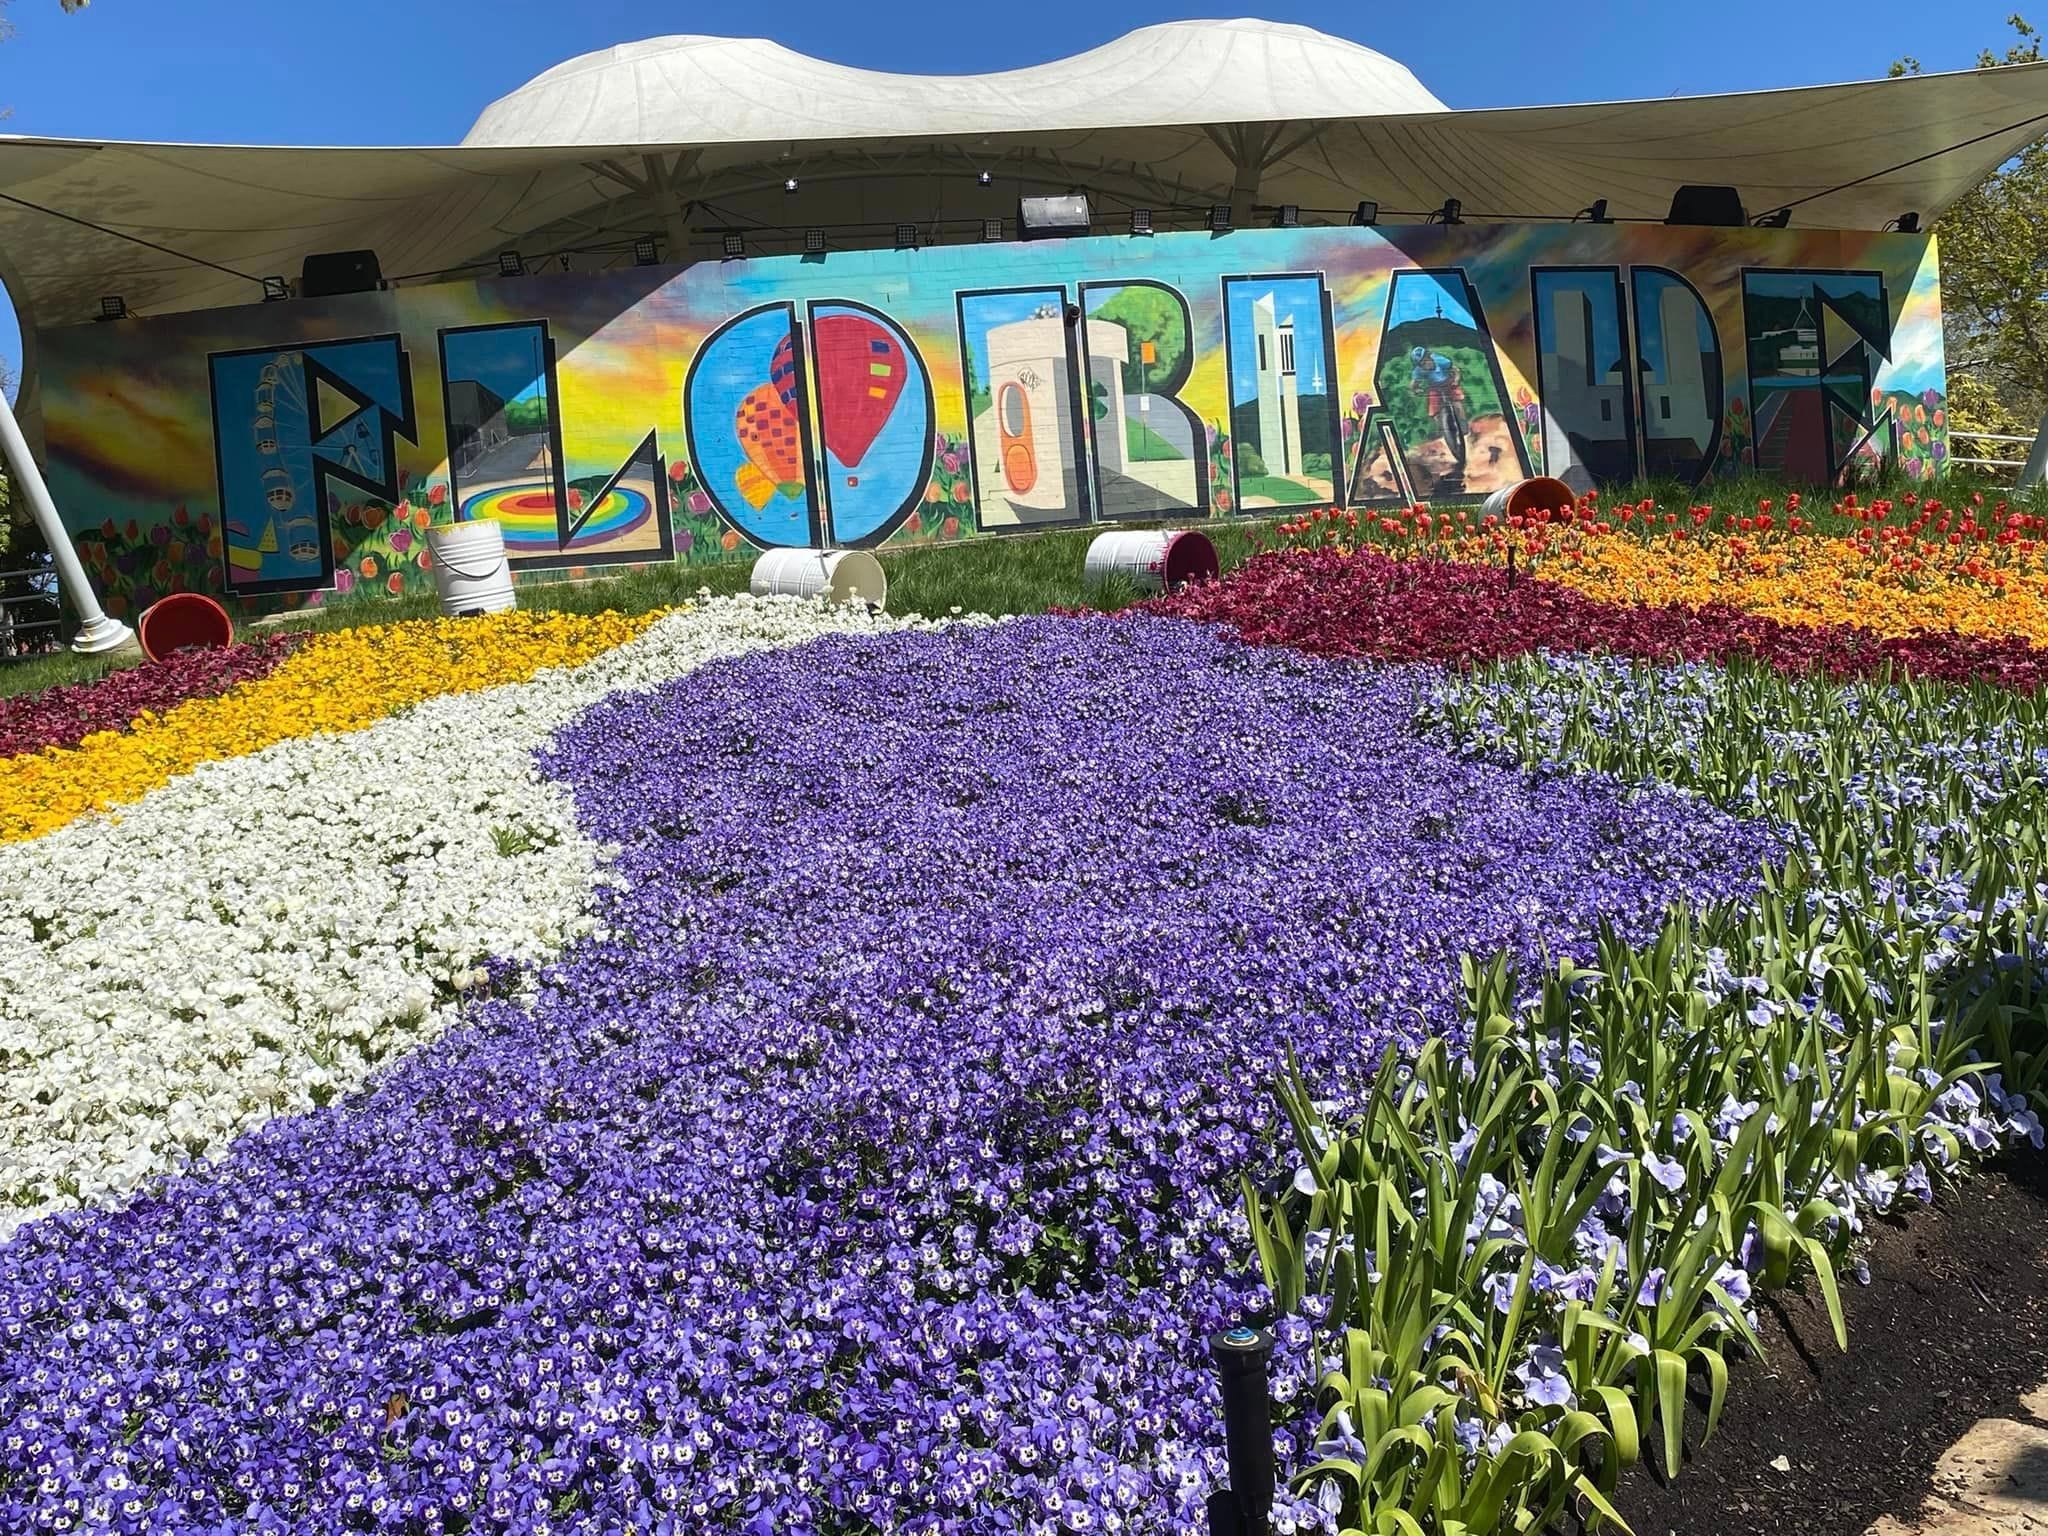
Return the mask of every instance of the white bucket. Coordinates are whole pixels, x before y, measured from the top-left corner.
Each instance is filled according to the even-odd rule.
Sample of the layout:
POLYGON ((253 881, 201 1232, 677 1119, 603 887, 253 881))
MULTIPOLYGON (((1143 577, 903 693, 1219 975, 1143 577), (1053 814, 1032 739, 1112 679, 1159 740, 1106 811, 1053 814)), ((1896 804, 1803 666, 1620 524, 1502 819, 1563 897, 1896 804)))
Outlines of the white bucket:
POLYGON ((836 603, 861 602, 879 611, 886 607, 888 579, 880 563, 873 555, 861 550, 821 550, 805 548, 769 549, 758 558, 750 577, 750 592, 757 597, 784 595, 809 598, 817 595, 836 603))
POLYGON ((426 536, 432 559, 432 568, 443 614, 452 617, 509 610, 518 606, 500 525, 496 520, 485 519, 430 526, 426 536))
POLYGON ((1570 487, 1560 480, 1545 475, 1522 480, 1494 492, 1485 500, 1483 512, 1504 520, 1511 514, 1525 514, 1536 511, 1546 512, 1571 509, 1578 500, 1570 487))
POLYGON ((1134 530, 1103 533, 1092 541, 1086 553, 1083 584, 1092 587, 1119 573, 1141 592, 1150 592, 1200 579, 1214 579, 1220 572, 1215 548, 1206 535, 1192 530, 1134 530))

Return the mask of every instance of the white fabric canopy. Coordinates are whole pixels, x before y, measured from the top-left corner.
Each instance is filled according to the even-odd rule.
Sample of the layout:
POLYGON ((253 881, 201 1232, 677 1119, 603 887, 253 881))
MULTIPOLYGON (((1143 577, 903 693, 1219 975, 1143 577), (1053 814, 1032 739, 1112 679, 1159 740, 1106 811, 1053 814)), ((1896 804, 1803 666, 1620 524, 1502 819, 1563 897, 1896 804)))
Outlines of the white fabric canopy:
POLYGON ((959 139, 986 133, 1037 133, 1112 127, 1322 119, 1447 110, 1403 65, 1367 48, 1298 25, 1243 20, 1168 23, 1139 29, 1101 47, 1041 66, 983 75, 939 77, 871 72, 816 59, 763 40, 674 35, 627 44, 565 61, 485 109, 464 141, 466 145, 501 147, 547 144, 704 143, 938 135, 959 139))
POLYGON ((1590 105, 1451 111, 1382 55, 1302 28, 1257 22, 1191 22, 1148 28, 1070 60, 1002 74, 942 79, 852 71, 760 41, 671 37, 570 60, 486 109, 464 146, 437 148, 235 147, 1 138, 0 271, 29 328, 91 319, 108 293, 139 314, 256 301, 262 276, 295 277, 306 254, 371 247, 389 278, 409 280, 483 262, 515 243, 532 256, 576 249, 579 267, 628 261, 634 234, 660 235, 671 262, 717 251, 719 228, 749 229, 752 250, 793 249, 798 226, 831 227, 837 244, 886 244, 894 222, 915 222, 939 238, 964 238, 1026 191, 1089 189, 1100 213, 1149 206, 1191 223, 1208 204, 1300 205, 1304 223, 1339 222, 1358 199, 1376 199, 1391 223, 1459 198, 1467 220, 1563 218, 1603 196, 1613 218, 1661 219, 1681 183, 1735 185, 1752 214, 1792 203, 1794 226, 1875 230, 1908 209, 1928 220, 2048 125, 2048 64, 1792 90, 1590 105))

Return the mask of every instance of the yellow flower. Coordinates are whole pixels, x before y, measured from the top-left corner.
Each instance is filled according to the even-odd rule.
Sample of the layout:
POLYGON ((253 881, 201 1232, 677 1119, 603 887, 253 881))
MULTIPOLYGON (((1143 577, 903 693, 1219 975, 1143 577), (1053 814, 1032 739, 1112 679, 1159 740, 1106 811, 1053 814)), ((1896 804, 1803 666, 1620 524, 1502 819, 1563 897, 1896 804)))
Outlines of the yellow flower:
MULTIPOLYGON (((1850 537, 1771 534, 1754 537, 1711 534, 1687 538, 1547 529, 1540 574, 1598 599, 1624 604, 1705 606, 1719 603, 1775 621, 1806 627, 1853 626, 1886 638, 1952 632, 2048 647, 2048 565, 2039 551, 1986 553, 1986 546, 1903 541, 1871 548, 1850 537)), ((1499 562, 1500 554, 1480 546, 1459 550, 1459 557, 1499 562)))
MULTIPOLYGON (((544 669, 577 666, 632 639, 661 615, 508 613, 468 619, 417 621, 349 629, 313 636, 270 675, 216 697, 188 701, 159 715, 143 716, 128 731, 91 734, 75 746, 0 760, 0 842, 39 836, 89 812, 129 803, 201 763, 255 752, 281 741, 313 734, 351 732, 428 698, 528 680, 544 669)), ((335 786, 338 793, 356 792, 362 786, 335 786)))

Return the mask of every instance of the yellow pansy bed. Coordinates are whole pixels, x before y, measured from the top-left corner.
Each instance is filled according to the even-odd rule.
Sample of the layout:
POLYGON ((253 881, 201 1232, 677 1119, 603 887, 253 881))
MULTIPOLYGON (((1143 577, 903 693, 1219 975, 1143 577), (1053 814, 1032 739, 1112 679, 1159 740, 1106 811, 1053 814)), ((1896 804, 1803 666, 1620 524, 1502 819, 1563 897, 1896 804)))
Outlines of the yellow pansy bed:
POLYGON ((1540 574, 1598 599, 1628 604, 1701 606, 1722 603, 1778 621, 1808 627, 1850 625, 1890 638, 1949 632, 2048 646, 2048 586, 2038 552, 2002 564, 1950 553, 1945 546, 1916 545, 1912 552, 1875 540, 1867 545, 1853 538, 1805 535, 1687 538, 1662 533, 1646 540, 1629 533, 1572 533, 1547 541, 1540 574))
POLYGON ((205 762, 249 754, 291 738, 356 731, 424 699, 525 681, 544 669, 577 666, 634 638, 660 615, 507 613, 476 618, 412 621, 315 634, 269 676, 216 697, 190 700, 161 714, 140 716, 127 730, 86 736, 78 745, 0 760, 0 843, 35 837, 88 813, 127 804, 205 762))

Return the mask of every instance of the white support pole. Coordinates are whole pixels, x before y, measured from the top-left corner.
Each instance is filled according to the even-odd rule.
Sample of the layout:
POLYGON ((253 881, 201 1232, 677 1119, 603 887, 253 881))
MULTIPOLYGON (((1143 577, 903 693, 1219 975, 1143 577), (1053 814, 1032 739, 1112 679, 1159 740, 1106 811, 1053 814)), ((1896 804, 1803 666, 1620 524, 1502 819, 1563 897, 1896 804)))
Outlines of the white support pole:
POLYGON ((2041 483, 2048 470, 2048 413, 2044 413, 2038 428, 2036 437, 2016 481, 2016 488, 2022 491, 2030 490, 2041 483))
POLYGON ((62 594, 80 615, 82 626, 71 649, 82 654, 102 654, 135 643, 133 629, 104 613, 8 402, 0 391, 0 445, 16 491, 24 497, 52 555, 62 594))

